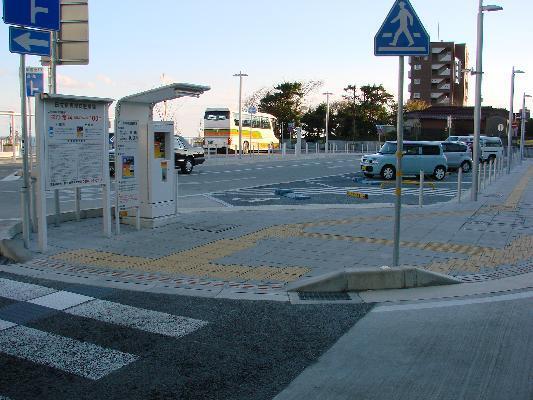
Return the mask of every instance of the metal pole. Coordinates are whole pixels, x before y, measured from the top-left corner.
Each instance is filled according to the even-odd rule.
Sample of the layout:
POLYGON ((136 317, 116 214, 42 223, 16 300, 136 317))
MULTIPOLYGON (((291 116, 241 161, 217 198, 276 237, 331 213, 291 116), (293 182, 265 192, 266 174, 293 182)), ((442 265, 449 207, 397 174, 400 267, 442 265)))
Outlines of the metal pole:
POLYGON ((487 163, 485 160, 483 163, 483 189, 486 189, 487 185, 486 180, 486 171, 487 163))
POLYGON ((394 267, 399 265, 400 237, 401 202, 402 182, 402 170, 401 165, 403 154, 403 106, 404 74, 404 56, 400 56, 399 61, 398 97, 397 135, 396 170, 395 210, 394 233, 393 265, 394 267))
POLYGON ((462 168, 459 168, 458 173, 458 186, 457 190, 458 194, 458 203, 461 203, 462 189, 462 176, 463 172, 462 168))
POLYGON ((512 151, 512 139, 513 127, 512 127, 514 116, 514 112, 513 108, 514 104, 514 93, 515 71, 515 67, 513 66, 512 70, 511 83, 510 104, 509 113, 508 132, 507 156, 509 161, 507 167, 507 174, 510 174, 511 169, 512 151))
POLYGON ((424 183, 424 171, 422 170, 420 170, 420 174, 419 191, 419 207, 423 207, 423 201, 424 183))
POLYGON ((525 125, 526 113, 525 109, 526 105, 526 97, 528 97, 529 96, 525 93, 524 92, 523 99, 522 111, 521 120, 521 129, 520 150, 520 160, 523 161, 524 159, 524 151, 525 131, 525 125))
MULTIPOLYGON (((56 70, 57 62, 57 32, 53 31, 51 34, 52 37, 51 44, 50 71, 49 90, 51 94, 57 94, 57 74, 56 70)), ((57 188, 54 192, 55 221, 54 222, 55 226, 60 226, 60 212, 61 214, 60 205, 60 200, 59 191, 57 188)))
POLYGON ((330 111, 329 100, 329 96, 333 94, 329 92, 324 93, 325 96, 326 94, 326 112, 325 131, 326 153, 329 153, 329 119, 330 111))
POLYGON ((243 77, 249 75, 242 73, 242 71, 241 70, 238 74, 234 74, 235 77, 239 77, 239 158, 242 158, 242 153, 243 155, 242 148, 242 91, 243 77))
POLYGON ((491 158, 489 159, 488 172, 488 181, 489 185, 491 184, 493 180, 492 171, 493 159, 491 158))
POLYGON ((13 112, 11 115, 11 126, 12 154, 12 158, 13 162, 16 162, 16 143, 15 124, 15 118, 14 120, 15 115, 13 112))
POLYGON ((476 73, 475 100, 474 123, 473 161, 471 199, 473 201, 477 201, 478 195, 479 148, 481 124, 481 105, 482 71, 483 34, 483 0, 479 0, 479 4, 477 24, 477 39, 476 62, 476 73))
POLYGON ((29 198, 30 176, 28 164, 28 148, 29 150, 27 124, 26 105, 25 70, 25 54, 20 54, 20 87, 21 109, 21 125, 23 149, 23 185, 21 189, 23 227, 23 239, 25 248, 29 248, 30 236, 30 207, 29 198))

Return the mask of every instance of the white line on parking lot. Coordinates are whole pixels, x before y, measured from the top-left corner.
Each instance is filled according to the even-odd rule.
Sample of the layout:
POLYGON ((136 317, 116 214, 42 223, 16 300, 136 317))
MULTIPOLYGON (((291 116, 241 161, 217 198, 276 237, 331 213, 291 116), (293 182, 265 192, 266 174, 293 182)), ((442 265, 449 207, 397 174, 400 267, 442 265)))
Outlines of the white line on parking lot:
POLYGON ((185 185, 195 185, 210 184, 214 183, 231 182, 235 181, 248 180, 257 179, 257 177, 244 177, 242 178, 226 179, 222 180, 210 181, 201 182, 197 181, 180 183, 180 186, 185 185))

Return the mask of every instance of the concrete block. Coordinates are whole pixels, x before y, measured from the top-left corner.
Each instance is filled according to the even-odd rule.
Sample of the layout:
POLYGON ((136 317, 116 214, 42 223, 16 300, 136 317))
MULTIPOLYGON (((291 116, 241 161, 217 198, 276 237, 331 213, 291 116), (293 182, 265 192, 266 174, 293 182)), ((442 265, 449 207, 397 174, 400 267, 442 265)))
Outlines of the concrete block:
POLYGON ((23 240, 6 239, 2 239, 0 242, 0 255, 1 255, 17 263, 24 263, 32 259, 33 255, 30 251, 24 248, 23 240))

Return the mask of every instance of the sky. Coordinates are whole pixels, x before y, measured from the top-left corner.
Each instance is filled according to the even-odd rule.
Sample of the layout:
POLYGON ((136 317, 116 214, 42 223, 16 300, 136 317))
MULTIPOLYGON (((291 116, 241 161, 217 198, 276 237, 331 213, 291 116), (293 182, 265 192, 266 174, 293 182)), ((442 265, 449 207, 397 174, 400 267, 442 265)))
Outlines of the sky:
MULTIPOLYGON (((232 76, 242 70, 250 76, 244 78, 244 97, 259 89, 294 80, 316 80, 324 82, 324 86, 309 99, 312 105, 324 100, 323 92, 334 92, 333 100, 340 99, 347 85, 383 84, 388 91, 397 96, 398 57, 374 57, 373 52, 373 38, 393 4, 394 0, 270 0, 264 3, 238 0, 150 0, 89 0, 90 38, 90 63, 86 66, 58 66, 58 93, 118 99, 171 82, 183 82, 210 86, 211 90, 198 99, 186 98, 178 100, 172 108, 178 129, 187 137, 197 136, 205 107, 224 106, 238 108, 238 79, 232 76)), ((483 64, 483 105, 509 109, 510 99, 510 78, 513 65, 530 73, 516 76, 515 110, 521 108, 523 92, 533 93, 533 53, 530 48, 533 2, 528 0, 485 0, 486 4, 500 4, 505 10, 485 14, 483 64)), ((441 40, 468 44, 471 66, 475 63, 476 44, 476 24, 478 0, 411 0, 432 41, 441 40)), ((20 110, 19 56, 8 51, 8 25, 0 23, 0 43, 5 43, 0 50, 0 111, 20 110)), ((0 137, 9 135, 9 119, 0 115, 0 137)), ((40 66, 39 57, 27 56, 26 66, 40 66)), ((471 80, 470 105, 473 105, 474 80, 471 80)), ((408 97, 407 67, 404 97, 408 97)))

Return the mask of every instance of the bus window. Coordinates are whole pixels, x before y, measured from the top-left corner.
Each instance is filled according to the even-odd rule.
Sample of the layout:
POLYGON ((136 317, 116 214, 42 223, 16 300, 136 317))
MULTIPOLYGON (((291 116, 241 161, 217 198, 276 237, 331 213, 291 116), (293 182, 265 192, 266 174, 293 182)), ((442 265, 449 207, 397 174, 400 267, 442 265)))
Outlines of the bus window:
POLYGON ((261 128, 261 117, 254 117, 252 121, 253 121, 253 128, 261 128))
POLYGON ((271 129, 271 127, 270 122, 268 117, 261 117, 261 128, 264 129, 271 129))
POLYGON ((204 117, 205 120, 209 120, 213 121, 220 120, 226 120, 230 119, 230 112, 228 111, 206 111, 204 117))

